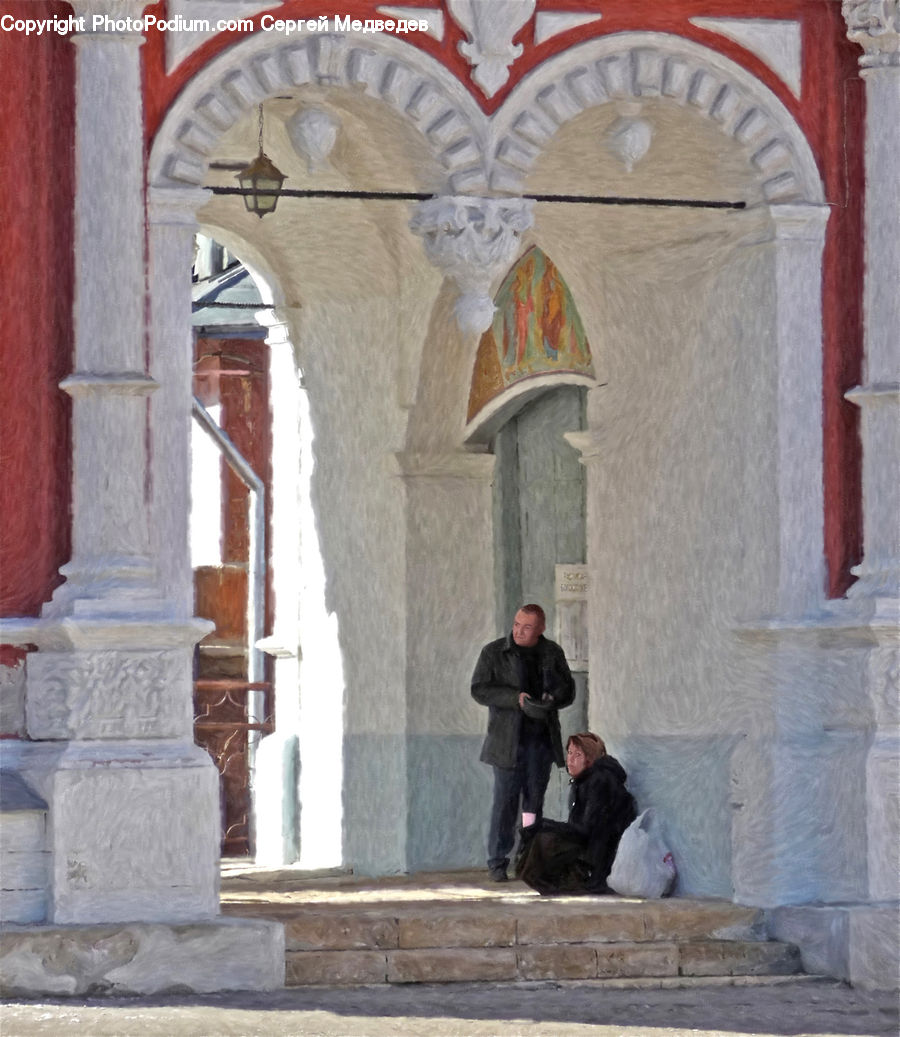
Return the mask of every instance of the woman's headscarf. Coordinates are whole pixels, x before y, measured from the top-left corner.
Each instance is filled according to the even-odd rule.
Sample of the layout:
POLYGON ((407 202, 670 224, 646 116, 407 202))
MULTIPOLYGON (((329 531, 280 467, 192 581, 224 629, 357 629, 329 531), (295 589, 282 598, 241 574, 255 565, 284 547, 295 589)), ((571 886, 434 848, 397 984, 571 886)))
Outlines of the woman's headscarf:
POLYGON ((588 766, 591 766, 600 757, 606 755, 606 749, 605 744, 599 736, 590 732, 584 732, 570 736, 567 742, 567 748, 574 743, 585 755, 588 766))

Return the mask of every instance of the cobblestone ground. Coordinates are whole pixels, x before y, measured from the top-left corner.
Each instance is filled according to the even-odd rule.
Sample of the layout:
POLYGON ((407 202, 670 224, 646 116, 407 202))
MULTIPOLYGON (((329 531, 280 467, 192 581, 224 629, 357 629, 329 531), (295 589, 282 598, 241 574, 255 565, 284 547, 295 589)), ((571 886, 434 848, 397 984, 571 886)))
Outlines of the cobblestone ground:
POLYGON ((864 1035, 894 1037, 900 1032, 897 995, 861 992, 834 981, 784 981, 764 986, 697 984, 666 989, 581 983, 416 985, 355 988, 298 988, 265 993, 240 993, 106 1000, 0 1002, 0 1032, 3 1037, 58 1037, 63 1034, 84 1037, 357 1037, 609 1037, 660 1037, 721 1035, 864 1035))

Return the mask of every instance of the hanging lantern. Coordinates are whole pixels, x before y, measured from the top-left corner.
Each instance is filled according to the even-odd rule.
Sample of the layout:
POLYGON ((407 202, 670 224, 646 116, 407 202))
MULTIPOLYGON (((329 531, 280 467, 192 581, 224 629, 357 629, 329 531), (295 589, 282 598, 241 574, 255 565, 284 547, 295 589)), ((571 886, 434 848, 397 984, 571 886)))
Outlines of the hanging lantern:
POLYGON ((263 105, 259 105, 259 149, 257 157, 244 169, 239 172, 236 176, 244 192, 243 196, 247 210, 261 218, 276 209, 278 194, 286 178, 263 152, 263 105))

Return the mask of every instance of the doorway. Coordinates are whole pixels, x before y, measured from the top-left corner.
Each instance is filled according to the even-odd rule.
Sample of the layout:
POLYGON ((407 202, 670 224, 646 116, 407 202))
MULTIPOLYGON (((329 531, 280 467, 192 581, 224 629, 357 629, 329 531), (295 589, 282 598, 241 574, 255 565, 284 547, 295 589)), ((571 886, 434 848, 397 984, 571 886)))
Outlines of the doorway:
POLYGON ((275 730, 273 665, 257 645, 271 631, 272 609, 270 543, 272 425, 270 407, 269 361, 264 329, 252 316, 264 306, 246 269, 213 239, 200 236, 194 272, 193 299, 195 338, 193 386, 191 549, 196 614, 215 622, 215 629, 197 644, 194 673, 194 737, 215 761, 220 777, 221 853, 228 857, 252 856, 257 851, 254 795, 257 753, 261 739, 275 730))
MULTIPOLYGON (((515 610, 526 601, 541 604, 547 615, 547 636, 560 642, 560 611, 557 607, 556 565, 586 562, 586 502, 585 471, 578 452, 565 438, 565 433, 585 428, 586 388, 566 385, 544 391, 504 424, 495 437, 493 447, 496 458, 494 489, 494 545, 497 630, 508 630, 515 610)), ((587 727, 588 705, 588 672, 573 668, 576 685, 576 701, 560 714, 563 737, 587 727)), ((546 799, 547 816, 565 817, 565 771, 555 771, 546 799)))
POLYGON ((504 630, 517 606, 530 600, 541 604, 546 611, 548 632, 555 630, 555 564, 584 562, 586 538, 584 470, 577 451, 564 439, 564 433, 584 428, 586 390, 575 386, 564 386, 543 392, 502 426, 495 439, 494 529, 498 627, 504 630))

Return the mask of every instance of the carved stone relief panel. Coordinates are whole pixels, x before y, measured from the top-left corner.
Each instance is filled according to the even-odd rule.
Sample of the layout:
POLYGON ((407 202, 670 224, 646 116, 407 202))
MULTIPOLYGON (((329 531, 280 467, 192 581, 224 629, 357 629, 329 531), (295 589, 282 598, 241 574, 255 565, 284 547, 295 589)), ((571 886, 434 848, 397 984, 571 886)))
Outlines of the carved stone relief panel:
POLYGON ((180 737, 190 732, 191 716, 190 657, 184 650, 148 651, 35 652, 28 661, 28 690, 26 696, 27 733, 33 739, 86 739, 160 737, 180 737))

